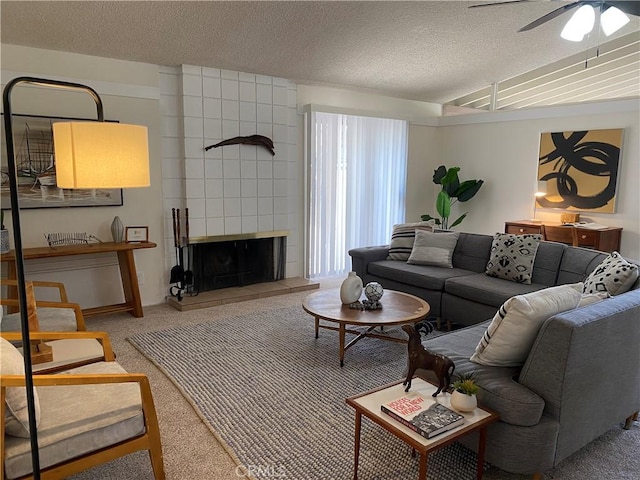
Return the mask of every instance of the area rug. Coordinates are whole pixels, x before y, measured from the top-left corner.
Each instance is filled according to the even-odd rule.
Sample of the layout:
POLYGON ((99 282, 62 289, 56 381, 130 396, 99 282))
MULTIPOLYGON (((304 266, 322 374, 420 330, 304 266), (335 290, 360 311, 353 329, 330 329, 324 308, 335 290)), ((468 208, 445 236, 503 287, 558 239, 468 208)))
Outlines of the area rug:
MULTIPOLYGON (((346 352, 344 368, 339 367, 337 332, 320 329, 320 338, 315 339, 313 318, 298 307, 288 307, 245 316, 228 317, 193 326, 174 328, 131 336, 128 340, 171 379, 239 465, 239 473, 247 472, 257 479, 278 477, 313 480, 341 480, 353 477, 354 410, 345 403, 346 398, 401 378, 406 361, 406 345, 370 338, 363 339, 346 352)), ((418 457, 412 458, 409 446, 363 417, 359 471, 359 479, 386 480, 413 478, 417 477, 418 457)), ((475 479, 477 456, 462 445, 455 443, 430 455, 428 461, 428 478, 442 480, 475 479)), ((398 327, 384 330, 389 335, 405 335, 398 327)))

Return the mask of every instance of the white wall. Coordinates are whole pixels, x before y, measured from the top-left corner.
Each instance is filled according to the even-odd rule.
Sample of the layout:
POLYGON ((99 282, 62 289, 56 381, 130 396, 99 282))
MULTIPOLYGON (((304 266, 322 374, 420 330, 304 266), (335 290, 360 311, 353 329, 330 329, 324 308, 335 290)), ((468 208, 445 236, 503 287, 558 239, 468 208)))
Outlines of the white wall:
MULTIPOLYGON (((640 258, 640 197, 638 185, 640 181, 640 100, 617 100, 616 101, 552 107, 441 118, 437 134, 440 161, 449 167, 461 166, 460 179, 484 179, 485 183, 476 197, 467 203, 459 204, 458 213, 468 210, 469 214, 458 230, 491 234, 504 231, 504 221, 534 218, 534 187, 536 178, 540 133, 547 132, 618 128, 624 128, 624 136, 618 181, 616 214, 591 214, 584 212, 580 215, 602 224, 623 228, 621 250, 623 255, 636 259, 640 258)), ((537 219, 559 221, 561 210, 538 209, 535 213, 537 219)), ((431 204, 435 204, 435 193, 431 204)))
MULTIPOLYGON (((134 252, 138 271, 144 273, 144 283, 140 287, 143 305, 155 304, 163 302, 167 279, 162 263, 157 260, 164 255, 162 214, 161 152, 158 78, 158 66, 2 44, 2 85, 18 76, 27 75, 66 80, 91 86, 100 94, 104 104, 105 118, 148 126, 151 169, 151 187, 124 190, 124 206, 81 208, 55 208, 22 210, 21 219, 24 247, 47 246, 43 233, 64 232, 88 232, 105 241, 111 241, 109 225, 117 214, 125 225, 149 225, 150 240, 158 244, 157 248, 134 252)), ((124 301, 115 254, 29 261, 25 271, 30 278, 57 280, 65 282, 71 300, 85 308, 124 301)), ((13 90, 12 107, 14 113, 95 118, 96 112, 95 104, 89 95, 29 86, 18 86, 13 90)), ((12 232, 11 219, 8 215, 4 222, 12 232)))
MULTIPOLYGON (((478 195, 463 207, 470 213, 459 230, 490 233, 503 230, 504 221, 533 217, 533 185, 535 178, 540 132, 596 128, 625 128, 616 214, 591 216, 596 222, 623 227, 622 254, 640 259, 640 199, 637 186, 640 180, 640 118, 637 100, 447 117, 440 117, 440 106, 341 89, 297 85, 297 105, 316 104, 409 120, 409 156, 407 186, 406 221, 417 221, 422 213, 433 213, 436 191, 431 179, 434 168, 441 164, 461 166, 461 179, 482 178, 486 182, 478 195)), ((151 188, 125 190, 123 207, 41 209, 24 211, 22 216, 24 243, 26 247, 46 245, 43 233, 85 231, 104 239, 110 239, 109 225, 116 214, 127 225, 149 225, 150 239, 158 244, 158 248, 135 252, 138 270, 144 272, 145 282, 141 287, 143 305, 164 302, 173 251, 171 246, 165 248, 165 233, 170 232, 170 221, 163 225, 167 213, 163 200, 162 169, 172 170, 165 178, 184 178, 174 163, 183 155, 178 143, 167 135, 169 125, 162 122, 161 102, 178 101, 173 96, 160 94, 159 72, 178 75, 171 68, 25 47, 2 45, 2 82, 23 74, 65 79, 91 85, 103 97, 106 118, 148 126, 151 161, 151 188)), ((115 257, 101 256, 93 258, 67 258, 29 263, 27 273, 33 278, 62 280, 68 285, 71 299, 86 307, 122 301, 120 283, 115 257)), ((91 117, 95 112, 93 101, 86 95, 19 86, 13 96, 14 113, 91 117)), ((302 114, 298 114, 297 154, 292 153, 297 168, 293 168, 298 191, 291 194, 303 199, 304 169, 302 114)), ((301 201, 293 220, 297 247, 288 254, 302 266, 304 256, 303 245, 304 220, 301 201)), ((538 212, 536 217, 558 219, 559 212, 538 212)))

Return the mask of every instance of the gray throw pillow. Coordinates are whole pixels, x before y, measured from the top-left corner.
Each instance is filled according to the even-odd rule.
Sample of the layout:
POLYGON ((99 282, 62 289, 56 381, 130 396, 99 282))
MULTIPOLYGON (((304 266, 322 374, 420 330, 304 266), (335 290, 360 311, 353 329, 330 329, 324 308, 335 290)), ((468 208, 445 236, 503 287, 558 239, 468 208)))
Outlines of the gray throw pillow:
POLYGON ((435 233, 417 230, 412 251, 407 262, 410 264, 435 266, 449 268, 453 268, 452 261, 453 252, 456 246, 459 235, 459 232, 449 232, 435 233))
POLYGON ((583 293, 587 294, 591 294, 599 292, 606 292, 611 295, 618 295, 626 292, 631 289, 638 277, 638 266, 630 263, 623 258, 618 252, 614 251, 605 258, 584 281, 583 293))
POLYGON ((538 234, 530 234, 520 235, 496 233, 492 245, 490 258, 487 264, 485 273, 490 276, 525 284, 531 284, 532 271, 536 253, 542 236, 538 234))

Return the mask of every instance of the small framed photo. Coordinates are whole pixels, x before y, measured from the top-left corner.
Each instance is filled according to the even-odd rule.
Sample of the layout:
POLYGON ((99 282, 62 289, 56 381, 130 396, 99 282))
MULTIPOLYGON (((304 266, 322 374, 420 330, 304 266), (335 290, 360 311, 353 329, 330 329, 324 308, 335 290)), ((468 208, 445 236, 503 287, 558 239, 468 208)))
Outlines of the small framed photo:
POLYGON ((125 234, 125 241, 130 243, 139 242, 148 242, 148 226, 127 226, 125 234))

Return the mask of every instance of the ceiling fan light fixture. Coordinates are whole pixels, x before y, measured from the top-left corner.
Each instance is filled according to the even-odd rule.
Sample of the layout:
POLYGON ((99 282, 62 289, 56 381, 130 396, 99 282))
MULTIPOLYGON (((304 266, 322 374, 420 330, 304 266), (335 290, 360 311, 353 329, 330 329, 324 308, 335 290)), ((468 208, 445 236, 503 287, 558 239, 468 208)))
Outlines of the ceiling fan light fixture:
POLYGON ((561 33, 561 37, 566 40, 577 42, 582 41, 585 35, 591 32, 595 23, 595 11, 591 5, 583 5, 576 11, 567 23, 561 33))
POLYGON ((602 29, 606 36, 609 36, 617 31, 625 25, 630 21, 629 17, 622 11, 615 7, 610 7, 601 14, 601 25, 602 29))

